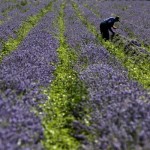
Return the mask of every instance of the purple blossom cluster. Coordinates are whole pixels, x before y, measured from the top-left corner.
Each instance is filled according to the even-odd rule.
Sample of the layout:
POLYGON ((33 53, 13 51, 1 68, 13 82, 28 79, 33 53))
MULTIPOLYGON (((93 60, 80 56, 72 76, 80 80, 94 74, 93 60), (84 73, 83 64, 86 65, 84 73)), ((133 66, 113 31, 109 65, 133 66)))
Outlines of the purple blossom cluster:
POLYGON ((40 5, 35 5, 32 3, 27 3, 28 5, 27 11, 23 11, 21 12, 17 7, 17 4, 16 7, 12 11, 8 13, 10 18, 10 19, 4 22, 0 25, 0 39, 4 41, 5 41, 10 37, 16 38, 16 33, 17 29, 21 26, 22 22, 26 20, 27 18, 36 14, 49 3, 47 0, 44 1, 42 1, 42 2, 38 4, 40 5), (34 5, 31 5, 32 4, 34 5))
POLYGON ((33 32, 37 32, 42 31, 43 33, 43 31, 50 34, 54 37, 56 37, 58 34, 58 30, 56 18, 58 17, 59 13, 59 11, 58 11, 60 8, 61 1, 60 1, 56 3, 53 3, 53 6, 52 11, 56 13, 49 13, 45 15, 45 18, 44 16, 38 24, 36 29, 35 27, 33 32))
MULTIPOLYGON (((132 149, 134 150, 141 149, 145 150, 150 148, 149 142, 150 136, 150 125, 149 127, 150 119, 150 106, 149 102, 150 96, 149 91, 143 89, 143 87, 133 80, 129 79, 127 70, 121 66, 120 62, 116 59, 103 47, 97 43, 95 37, 89 33, 89 32, 77 17, 72 7, 68 3, 68 6, 65 10, 66 16, 65 20, 66 24, 66 37, 70 46, 76 50, 79 57, 76 68, 80 75, 80 78, 87 86, 89 94, 89 99, 87 102, 87 107, 91 106, 90 119, 90 125, 87 125, 86 123, 75 121, 73 126, 76 131, 74 136, 82 143, 81 149, 90 150, 99 150, 99 149, 103 150, 110 149, 123 150, 132 149), (87 135, 90 134, 90 140, 86 140, 88 139, 87 135), (85 35, 88 35, 85 40, 85 35)), ((90 13, 86 9, 85 15, 87 15, 86 18, 91 17, 90 13)), ((84 7, 79 4, 80 9, 84 7)))
MULTIPOLYGON (((109 63, 103 61, 99 64, 92 64, 87 67, 87 69, 81 72, 81 79, 86 83, 89 88, 90 97, 90 101, 89 103, 92 107, 91 118, 90 122, 91 124, 90 128, 89 133, 93 135, 93 141, 89 144, 87 144, 87 147, 91 147, 97 150, 100 149, 107 149, 110 147, 114 149, 120 150, 133 149, 145 149, 150 147, 149 143, 150 135, 150 129, 149 125, 150 121, 150 109, 149 102, 150 96, 147 91, 146 91, 135 82, 128 79, 127 72, 123 69, 119 69, 113 67, 113 65, 109 65, 109 63)), ((114 65, 117 66, 117 63, 114 65)), ((106 60, 109 61, 109 59, 106 60)))
POLYGON ((31 110, 38 108, 38 104, 42 103, 45 98, 41 93, 39 87, 44 87, 48 86, 51 82, 53 78, 52 74, 55 68, 51 63, 55 63, 57 59, 56 58, 56 53, 55 49, 57 48, 57 41, 52 38, 48 33, 39 32, 35 34, 30 35, 23 43, 20 48, 9 57, 4 60, 0 67, 0 81, 2 96, 1 101, 1 117, 2 115, 1 122, 2 126, 0 126, 1 144, 0 146, 2 150, 9 149, 9 148, 16 149, 16 148, 20 149, 24 147, 28 147, 32 149, 38 149, 39 147, 37 144, 42 137, 42 128, 41 124, 40 119, 33 114, 31 110), (20 143, 18 146, 18 142, 20 143))
POLYGON ((78 19, 70 3, 68 3, 68 7, 65 8, 65 20, 66 30, 65 35, 67 39, 68 44, 72 47, 75 48, 76 48, 76 49, 80 54, 80 48, 82 44, 85 45, 90 42, 93 43, 91 42, 95 41, 95 37, 92 33, 88 32, 87 28, 83 25, 79 18, 78 19))
POLYGON ((8 10, 9 9, 13 8, 15 5, 15 3, 11 1, 7 2, 9 1, 3 1, 2 3, 1 1, 0 10, 1 14, 8 10))
POLYGON ((56 50, 59 44, 58 41, 47 31, 51 28, 53 28, 53 22, 55 18, 55 12, 49 12, 46 16, 42 18, 41 22, 32 30, 17 49, 13 52, 9 56, 5 57, 0 65, 0 128, 0 149, 3 150, 9 149, 10 150, 32 150, 30 149, 42 150, 41 139, 43 139, 43 129, 41 121, 42 117, 42 111, 38 104, 44 103, 47 98, 46 96, 42 94, 42 88, 45 88, 49 86, 54 78, 53 73, 55 69, 55 65, 58 60, 56 50))

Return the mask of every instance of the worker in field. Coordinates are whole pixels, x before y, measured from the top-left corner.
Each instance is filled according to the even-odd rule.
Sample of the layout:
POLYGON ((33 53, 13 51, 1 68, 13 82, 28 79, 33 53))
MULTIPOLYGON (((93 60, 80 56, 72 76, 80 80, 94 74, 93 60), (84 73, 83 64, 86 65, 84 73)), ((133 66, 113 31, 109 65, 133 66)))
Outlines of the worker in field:
POLYGON ((107 19, 104 20, 104 21, 100 23, 100 31, 103 39, 108 40, 109 40, 109 30, 112 34, 112 38, 115 34, 115 32, 111 29, 114 28, 112 29, 116 29, 118 28, 114 26, 115 21, 116 22, 119 22, 120 20, 119 16, 115 16, 117 17, 111 17, 107 19))

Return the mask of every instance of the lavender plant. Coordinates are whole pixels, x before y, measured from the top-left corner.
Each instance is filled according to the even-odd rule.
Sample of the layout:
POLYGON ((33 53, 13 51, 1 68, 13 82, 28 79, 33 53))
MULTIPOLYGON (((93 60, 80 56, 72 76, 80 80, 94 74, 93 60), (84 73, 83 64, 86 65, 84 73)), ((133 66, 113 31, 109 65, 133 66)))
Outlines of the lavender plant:
POLYGON ((3 58, 7 55, 11 53, 11 51, 12 51, 17 48, 17 47, 27 35, 29 31, 33 28, 44 15, 50 11, 52 7, 53 1, 51 1, 46 7, 41 10, 40 11, 38 14, 33 16, 29 17, 27 21, 22 24, 20 28, 16 31, 17 38, 16 39, 11 37, 12 38, 7 39, 9 40, 5 42, 4 43, 2 39, 3 46, 2 51, 0 54, 0 60, 1 62, 3 58))
MULTIPOLYGON (((85 149, 91 148, 92 149, 109 149, 109 148, 121 150, 124 149, 140 149, 138 148, 144 149, 149 148, 148 140, 150 135, 149 134, 149 96, 148 91, 143 90, 137 83, 128 79, 126 70, 114 68, 109 63, 101 62, 101 64, 90 65, 85 71, 81 72, 81 77, 87 84, 89 88, 90 96, 90 104, 93 108, 92 115, 90 122, 91 124, 91 128, 89 131, 93 136, 91 136, 91 142, 85 146, 85 149)), ((108 57, 106 61, 109 61, 108 57)), ((117 62, 115 65, 117 66, 117 62)))
POLYGON ((44 4, 44 2, 38 5, 39 6, 29 5, 28 8, 29 10, 25 12, 22 13, 17 9, 17 5, 16 7, 14 6, 16 9, 13 10, 13 12, 9 12, 10 16, 9 15, 10 19, 11 20, 6 21, 2 24, 0 26, 0 38, 4 41, 8 40, 10 37, 15 38, 16 38, 17 35, 16 34, 17 31, 21 25, 23 21, 26 21, 29 16, 33 16, 37 14, 42 9, 47 5, 48 5, 48 3, 46 0, 44 4), (16 16, 17 14, 17 18, 16 16))
POLYGON ((42 150, 41 139, 43 139, 43 127, 41 123, 42 111, 39 105, 45 102, 47 97, 43 95, 41 87, 47 87, 52 81, 54 77, 53 72, 55 68, 54 64, 58 61, 56 51, 59 42, 43 29, 41 31, 41 26, 45 26, 45 29, 49 29, 54 18, 52 12, 47 14, 36 28, 33 29, 24 40, 20 46, 10 56, 6 57, 0 65, 0 112, 0 148, 2 150, 10 149, 14 150, 19 149, 33 149, 42 150), (51 23, 46 23, 49 17, 51 23))
MULTIPOLYGON (((83 122, 75 122, 74 127, 77 132, 76 137, 81 140, 83 144, 81 149, 97 149, 116 149, 120 150, 125 149, 145 149, 149 148, 149 126, 148 128, 149 120, 149 92, 145 90, 136 82, 128 78, 128 71, 121 66, 120 62, 113 57, 106 49, 101 46, 96 43, 98 42, 89 37, 89 41, 83 44, 82 31, 84 28, 84 25, 80 25, 81 31, 80 29, 76 30, 76 34, 73 35, 71 31, 79 24, 78 20, 73 13, 70 8, 66 13, 68 18, 70 18, 67 29, 68 29, 66 34, 68 39, 69 43, 77 49, 80 53, 78 53, 79 57, 78 67, 78 71, 80 71, 80 77, 87 85, 90 96, 89 104, 92 108, 91 115, 90 125, 84 124, 83 126, 83 122), (78 47, 74 46, 76 41, 77 36, 80 41, 80 45, 78 41, 78 47), (89 133, 89 142, 83 135, 89 133), (74 38, 75 42, 69 40, 74 38)), ((89 30, 84 30, 84 35, 85 34, 88 34, 89 30)))

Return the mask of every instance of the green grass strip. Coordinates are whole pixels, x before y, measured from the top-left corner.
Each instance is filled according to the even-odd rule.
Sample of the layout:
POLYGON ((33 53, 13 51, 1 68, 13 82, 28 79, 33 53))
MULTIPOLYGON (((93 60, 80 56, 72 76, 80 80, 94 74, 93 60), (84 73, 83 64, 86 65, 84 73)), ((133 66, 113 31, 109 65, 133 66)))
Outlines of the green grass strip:
POLYGON ((0 62, 2 61, 4 57, 8 55, 14 50, 18 47, 18 46, 23 40, 27 35, 32 28, 35 27, 40 20, 44 15, 50 11, 51 11, 52 7, 52 5, 55 0, 53 1, 51 1, 45 8, 41 9, 41 11, 37 14, 28 18, 25 22, 24 21, 20 28, 16 31, 17 37, 16 39, 12 38, 9 38, 8 41, 4 42, 3 43, 3 47, 0 53, 0 62))
MULTIPOLYGON (((70 49, 66 42, 64 32, 65 34, 64 12, 65 7, 66 3, 62 3, 57 22, 57 24, 59 28, 60 33, 59 33, 58 37, 60 44, 59 48, 57 50, 58 55, 59 59, 59 64, 58 62, 57 67, 54 74, 55 78, 49 88, 44 90, 44 94, 46 94, 48 98, 48 99, 45 104, 42 105, 42 108, 45 115, 42 122, 43 122, 44 132, 44 139, 41 144, 43 144, 45 149, 50 150, 74 150, 78 149, 80 144, 79 143, 72 135, 73 134, 73 130, 71 125, 74 120, 77 119, 73 114, 73 110, 74 110, 78 111, 78 107, 80 102, 85 100, 87 96, 86 88, 85 88, 83 84, 78 77, 78 76, 77 72, 73 70, 73 66, 77 58, 75 54, 74 50, 70 49)), ((83 115, 84 117, 84 112, 83 115)))
POLYGON ((3 24, 3 21, 0 20, 0 25, 3 24))
POLYGON ((98 12, 97 11, 94 7, 94 9, 89 5, 85 3, 82 5, 94 13, 94 15, 98 16, 96 17, 101 17, 101 14, 98 12))
POLYGON ((119 36, 119 44, 118 44, 114 42, 109 41, 105 42, 102 38, 100 34, 99 33, 98 35, 99 31, 97 31, 96 27, 87 21, 87 20, 82 14, 78 7, 78 5, 74 2, 72 2, 72 5, 77 15, 85 26, 87 27, 89 31, 93 33, 96 37, 96 41, 97 39, 98 43, 100 43, 112 54, 121 61, 123 65, 127 68, 129 73, 129 77, 130 77, 136 80, 142 85, 144 86, 144 88, 150 89, 150 69, 149 56, 145 54, 139 53, 136 51, 134 51, 138 54, 133 56, 132 51, 127 54, 124 49, 124 44, 125 44, 123 40, 119 36))

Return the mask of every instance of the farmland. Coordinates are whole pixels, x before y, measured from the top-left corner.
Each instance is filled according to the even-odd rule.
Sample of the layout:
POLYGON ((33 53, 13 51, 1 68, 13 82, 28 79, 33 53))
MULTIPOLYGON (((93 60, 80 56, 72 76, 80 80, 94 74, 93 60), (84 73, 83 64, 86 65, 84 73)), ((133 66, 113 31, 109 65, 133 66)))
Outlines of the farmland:
POLYGON ((124 1, 84 0, 86 1, 72 0, 0 0, 0 100, 0 150, 150 150, 150 61, 150 1, 124 1), (117 28, 115 37, 107 42, 103 40, 99 30, 99 26, 102 21, 111 16, 120 16, 120 22, 116 23, 117 28))

